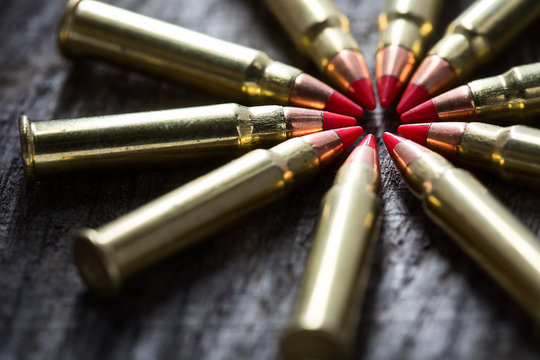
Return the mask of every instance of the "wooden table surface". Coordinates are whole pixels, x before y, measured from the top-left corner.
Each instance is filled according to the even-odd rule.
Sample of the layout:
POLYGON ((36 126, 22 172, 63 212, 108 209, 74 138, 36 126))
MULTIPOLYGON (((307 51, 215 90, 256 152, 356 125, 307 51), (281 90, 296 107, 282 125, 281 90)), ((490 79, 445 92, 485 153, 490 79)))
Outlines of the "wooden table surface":
MULTIPOLYGON (((70 237, 78 228, 99 226, 211 170, 216 165, 208 164, 151 172, 71 177, 47 180, 25 189, 19 151, 17 117, 23 113, 35 120, 164 109, 229 101, 91 60, 73 62, 59 56, 54 35, 65 1, 1 0, 0 13, 0 359, 144 359, 167 358, 196 359, 277 359, 277 341, 290 313, 313 239, 320 199, 330 185, 339 163, 285 200, 249 217, 243 222, 144 275, 115 301, 101 302, 86 291, 77 274, 69 252, 70 237)), ((383 189, 384 218, 358 332, 355 358, 380 359, 410 358, 540 359, 540 333, 530 318, 439 229, 425 217, 418 201, 410 194, 384 149, 380 147, 383 189)), ((264 50, 274 58, 315 73, 314 65, 297 53, 280 28, 259 2, 244 0, 111 0, 110 3, 228 40, 264 50)), ((477 175, 535 233, 540 235, 540 191, 519 187, 485 174, 477 175)), ((349 17, 373 75, 377 38, 377 17, 383 1, 355 0, 335 0, 349 17)), ((540 60, 540 23, 536 23, 490 66, 477 76, 497 75, 512 66, 540 60)), ((382 147, 381 132, 396 129, 398 122, 394 111, 378 108, 361 119, 366 131, 375 133, 382 147)), ((473 1, 446 1, 437 36, 454 17, 473 1)))

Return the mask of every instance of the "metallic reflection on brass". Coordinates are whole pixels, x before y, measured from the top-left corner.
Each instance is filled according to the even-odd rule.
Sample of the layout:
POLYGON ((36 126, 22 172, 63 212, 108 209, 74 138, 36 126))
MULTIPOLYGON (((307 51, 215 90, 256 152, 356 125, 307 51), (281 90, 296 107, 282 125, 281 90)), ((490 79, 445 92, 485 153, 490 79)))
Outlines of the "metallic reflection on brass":
POLYGON ((429 55, 435 55, 445 59, 450 63, 459 81, 465 81, 481 66, 493 60, 495 56, 512 43, 523 30, 540 16, 540 0, 478 0, 471 5, 448 26, 445 36, 429 51, 429 55))
POLYGON ((258 147, 268 147, 294 136, 298 136, 323 130, 322 112, 318 110, 276 106, 245 107, 237 104, 222 104, 217 105, 104 116, 32 122, 25 116, 20 117, 21 146, 25 175, 28 182, 67 172, 105 170, 183 164, 187 161, 232 158, 258 147))
POLYGON ((389 46, 399 46, 413 53, 413 60, 419 58, 423 55, 427 41, 432 35, 442 4, 442 0, 385 0, 383 9, 378 20, 379 34, 378 51, 389 46))
MULTIPOLYGON (((540 244, 536 236, 515 217, 478 182, 469 172, 454 167, 441 156, 431 151, 416 153, 417 158, 411 161, 406 168, 400 170, 412 192, 421 200, 428 216, 446 231, 469 256, 473 259, 519 303, 538 321, 540 321, 540 244)), ((406 141, 395 147, 411 145, 420 146, 410 141, 406 141)))
POLYGON ((377 151, 369 146, 358 146, 352 153, 338 171, 333 185, 323 198, 317 230, 293 314, 280 342, 282 355, 285 360, 307 359, 336 360, 348 359, 351 354, 352 345, 365 289, 369 276, 374 246, 378 234, 380 207, 380 202, 377 196, 380 186, 377 151))
POLYGON ((239 220, 253 210, 284 196, 296 186, 318 174, 321 165, 329 161, 339 154, 342 144, 334 130, 291 139, 268 150, 255 150, 101 227, 95 230, 87 229, 79 232, 72 245, 73 255, 80 274, 88 287, 100 295, 109 296, 117 292, 125 281, 154 264, 218 232, 232 222, 239 220), (334 147, 326 145, 325 139, 330 139, 334 147))
POLYGON ((230 98, 236 98, 246 102, 257 104, 288 104, 290 88, 295 78, 302 72, 298 69, 273 60, 260 51, 218 39, 171 24, 100 2, 91 0, 70 0, 65 8, 58 34, 59 47, 63 55, 70 57, 92 57, 179 83, 222 94, 230 98))

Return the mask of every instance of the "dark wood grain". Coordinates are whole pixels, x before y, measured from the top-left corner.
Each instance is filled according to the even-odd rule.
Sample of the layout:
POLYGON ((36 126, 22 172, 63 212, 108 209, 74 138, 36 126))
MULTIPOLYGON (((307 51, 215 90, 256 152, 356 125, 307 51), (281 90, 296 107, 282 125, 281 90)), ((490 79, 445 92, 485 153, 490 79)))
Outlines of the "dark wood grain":
MULTIPOLYGON (((70 235, 83 226, 97 227, 206 172, 215 165, 207 165, 155 172, 63 178, 42 182, 31 188, 24 187, 16 119, 23 112, 35 120, 161 109, 227 101, 94 61, 71 62, 59 56, 55 42, 56 25, 65 1, 2 0, 0 8, 0 359, 81 359, 143 359, 166 358, 197 359, 275 359, 277 339, 289 316, 311 245, 320 199, 331 183, 338 164, 286 200, 256 214, 235 227, 142 276, 115 301, 101 302, 87 293, 77 275, 68 250, 70 235)), ((538 359, 540 352, 538 330, 528 316, 439 229, 429 221, 397 173, 385 150, 381 148, 384 219, 357 339, 356 358, 393 359, 411 358, 538 359)), ((111 3, 225 39, 265 50, 269 55, 314 73, 314 67, 294 50, 285 35, 259 2, 244 0, 116 0, 111 3)), ((540 191, 507 184, 489 175, 479 174, 480 179, 536 233, 540 235, 540 191)), ((335 0, 348 15, 369 65, 373 69, 378 35, 376 21, 382 1, 335 0)), ((511 66, 540 60, 540 24, 536 24, 478 77, 500 73, 511 66)), ((366 130, 380 136, 384 130, 396 130, 397 116, 380 108, 364 117, 366 130)), ((471 0, 446 1, 438 34, 471 0)))

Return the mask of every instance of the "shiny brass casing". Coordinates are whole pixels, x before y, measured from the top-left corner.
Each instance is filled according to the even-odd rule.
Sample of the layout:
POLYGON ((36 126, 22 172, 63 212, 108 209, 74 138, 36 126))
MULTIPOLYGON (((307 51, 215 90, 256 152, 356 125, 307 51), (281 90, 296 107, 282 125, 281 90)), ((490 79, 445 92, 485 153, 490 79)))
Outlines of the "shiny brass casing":
POLYGON ((338 9, 332 0, 264 0, 265 4, 277 19, 301 52, 311 57, 321 72, 326 73, 327 66, 331 59, 341 51, 346 49, 360 51, 357 43, 350 32, 350 26, 348 18, 338 9))
POLYGON ((217 105, 126 114, 70 119, 32 122, 25 116, 20 117, 20 129, 21 145, 25 176, 28 182, 52 175, 65 172, 124 167, 138 167, 147 165, 178 164, 188 160, 232 158, 257 147, 267 147, 285 140, 290 136, 297 136, 323 130, 323 119, 320 111, 307 109, 287 108, 275 105, 261 106, 248 108, 237 104, 223 104, 217 105), (302 115, 302 121, 286 122, 285 113, 293 113, 288 109, 293 109, 298 116, 302 115))
POLYGON ((427 41, 432 34, 438 18, 441 8, 442 0, 386 0, 383 9, 378 19, 379 27, 379 35, 378 50, 390 45, 395 45, 403 47, 412 52, 417 60, 421 57, 425 50, 425 46, 427 41))
POLYGON ((283 196, 295 186, 318 173, 321 163, 331 160, 341 152, 343 146, 339 137, 333 130, 327 132, 290 139, 268 150, 255 150, 123 216, 118 219, 95 230, 89 229, 81 231, 72 243, 72 252, 79 272, 88 287, 97 293, 105 296, 115 294, 126 280, 147 267, 220 230, 232 221, 240 218, 249 212, 283 196), (325 142, 326 150, 321 153, 308 141, 316 136, 326 136, 329 140, 325 142), (337 148, 341 151, 330 151, 337 148))
POLYGON ((492 60, 494 56, 510 43, 521 32, 536 19, 540 16, 540 0, 478 0, 461 14, 448 26, 445 36, 429 51, 429 55, 437 55, 450 63, 460 81, 466 80, 479 66, 492 60))
MULTIPOLYGON (((404 159, 405 165, 401 171, 410 189, 422 202, 424 209, 430 218, 450 235, 466 253, 470 256, 510 294, 534 316, 536 320, 540 320, 540 245, 538 239, 476 180, 469 172, 454 167, 440 155, 426 149, 419 157, 411 161, 404 159)), ((393 150, 399 152, 400 143, 393 150)))
MULTIPOLYGON (((281 353, 285 360, 296 359, 307 359, 336 360, 349 358, 360 311, 363 296, 369 275, 373 250, 378 231, 380 207, 380 203, 377 196, 380 185, 378 164, 366 163, 361 157, 345 163, 339 170, 333 185, 323 198, 316 235, 305 272, 303 282, 289 326, 281 338, 281 353)), ((378 155, 372 147, 364 147, 364 154, 372 158, 378 155)))
POLYGON ((68 57, 89 56, 127 67, 169 80, 220 93, 230 98, 235 97, 244 102, 268 104, 287 104, 291 87, 296 77, 302 73, 299 69, 272 60, 263 52, 221 40, 171 24, 96 1, 88 0, 70 0, 63 14, 58 35, 60 51, 68 57))
POLYGON ((540 62, 513 68, 501 75, 472 81, 468 85, 471 90, 476 111, 476 120, 483 122, 495 122, 503 124, 521 123, 526 119, 534 119, 540 117, 540 62))
POLYGON ((469 164, 485 167, 496 171, 505 179, 515 180, 529 184, 540 186, 540 130, 533 128, 519 125, 508 127, 501 127, 488 124, 474 122, 467 125, 459 146, 458 158, 469 164))

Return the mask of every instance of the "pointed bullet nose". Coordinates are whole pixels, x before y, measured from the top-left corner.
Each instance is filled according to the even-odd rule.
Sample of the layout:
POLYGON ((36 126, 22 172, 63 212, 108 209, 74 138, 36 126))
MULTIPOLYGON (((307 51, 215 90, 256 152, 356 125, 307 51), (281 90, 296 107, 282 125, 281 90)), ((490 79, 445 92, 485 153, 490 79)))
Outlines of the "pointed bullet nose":
POLYGON ((363 109, 352 101, 340 93, 335 90, 330 96, 326 104, 325 110, 332 112, 343 114, 356 117, 360 117, 363 113, 363 109))
POLYGON ((394 151, 395 146, 403 141, 407 140, 403 138, 394 134, 387 132, 386 131, 383 135, 383 140, 388 151, 392 156, 393 153, 393 149, 394 151))
POLYGON ((406 89, 396 109, 397 113, 401 114, 417 105, 422 103, 430 99, 430 96, 427 90, 422 86, 414 83, 410 83, 406 89))
POLYGON ((417 124, 402 125, 398 127, 398 132, 405 137, 423 146, 426 146, 426 142, 429 129, 432 123, 421 123, 417 124))
POLYGON ((341 140, 343 144, 344 151, 346 151, 358 138, 363 132, 363 131, 362 127, 358 126, 353 127, 345 128, 335 130, 336 134, 337 133, 341 140))
POLYGON ((326 111, 323 111, 323 129, 326 130, 341 128, 354 126, 358 123, 355 118, 346 115, 338 114, 326 111))
POLYGON ((375 95, 373 89, 370 79, 366 78, 361 78, 351 83, 347 91, 347 95, 366 108, 373 111, 376 107, 375 95))
POLYGON ((379 101, 382 107, 386 108, 392 104, 401 91, 403 85, 396 76, 386 75, 377 79, 377 86, 379 101))
POLYGON ((367 146, 377 150, 376 140, 373 134, 369 134, 359 143, 358 147, 363 146, 367 146))
POLYGON ((430 99, 411 109, 405 112, 401 116, 401 121, 406 123, 429 122, 438 121, 438 113, 434 102, 430 99))

